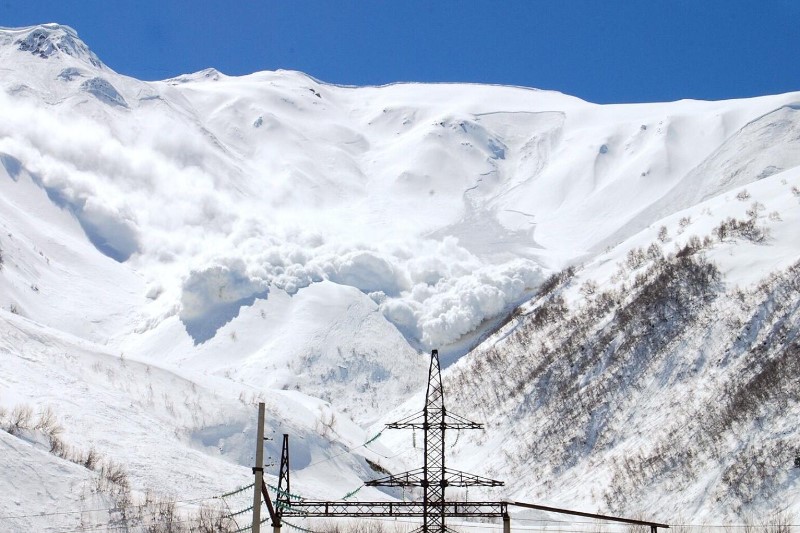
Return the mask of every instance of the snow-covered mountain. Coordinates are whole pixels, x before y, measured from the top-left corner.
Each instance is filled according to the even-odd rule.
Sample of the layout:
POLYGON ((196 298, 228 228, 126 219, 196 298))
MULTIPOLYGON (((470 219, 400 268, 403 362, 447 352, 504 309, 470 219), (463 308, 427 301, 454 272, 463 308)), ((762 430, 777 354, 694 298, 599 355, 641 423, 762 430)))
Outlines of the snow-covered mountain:
MULTIPOLYGON (((76 450, 94 450, 126 468, 133 492, 151 489, 196 502, 247 482, 252 462, 254 402, 267 402, 269 434, 292 433, 293 486, 310 497, 339 498, 375 475, 370 464, 397 471, 420 461, 409 435, 388 433, 364 447, 386 421, 421 407, 429 348, 440 348, 452 409, 488 423, 488 431, 462 438, 450 451, 455 462, 509 482, 491 498, 514 498, 659 518, 710 521, 798 509, 795 458, 800 441, 797 404, 798 262, 800 255, 800 92, 733 101, 598 106, 560 93, 513 87, 457 84, 339 87, 287 70, 232 78, 212 69, 159 82, 142 82, 111 71, 67 26, 49 25, 0 31, 0 410, 6 428, 22 406, 51 410, 65 429, 58 438, 76 450)), ((45 524, 76 528, 108 523, 107 514, 69 512, 108 507, 104 492, 92 489, 96 473, 57 458, 49 451, 47 431, 30 423, 0 434, 0 529, 23 532, 45 524), (43 505, 66 514, 34 518, 43 505)), ((383 498, 387 495, 365 487, 358 497, 383 498)), ((271 441, 267 452, 276 458, 279 443, 271 441)))

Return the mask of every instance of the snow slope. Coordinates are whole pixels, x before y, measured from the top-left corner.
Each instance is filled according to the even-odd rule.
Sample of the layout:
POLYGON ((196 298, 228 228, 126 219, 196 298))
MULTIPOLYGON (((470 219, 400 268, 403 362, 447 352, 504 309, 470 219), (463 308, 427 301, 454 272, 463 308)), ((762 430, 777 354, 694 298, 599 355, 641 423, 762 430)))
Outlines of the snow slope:
POLYGON ((618 513, 655 514, 668 523, 680 516, 695 523, 719 524, 721 516, 738 523, 751 514, 762 517, 787 510, 796 515, 800 472, 796 467, 800 389, 795 375, 800 338, 800 257, 797 252, 797 229, 800 222, 800 169, 793 169, 697 204, 662 221, 670 238, 658 240, 661 226, 645 229, 613 249, 600 255, 529 303, 520 315, 478 349, 452 367, 446 383, 455 404, 489 422, 488 434, 505 436, 492 439, 482 435, 461 442, 453 458, 505 474, 515 498, 559 504, 568 501, 582 508, 609 509, 618 513), (733 218, 744 221, 755 202, 764 203, 755 220, 761 233, 719 236, 720 222, 733 218), (477 450, 491 448, 493 457, 487 462, 477 450), (486 371, 487 367, 505 368, 503 374, 486 371))
MULTIPOLYGON (((97 58, 70 27, 50 25, 0 30, 0 326, 0 406, 51 405, 68 426, 64 437, 78 446, 93 447, 129 466, 134 487, 171 492, 191 479, 195 496, 219 493, 248 480, 254 402, 261 397, 270 407, 269 431, 296 435, 298 482, 320 497, 339 497, 373 474, 363 457, 398 470, 419 459, 403 435, 386 436, 351 455, 337 453, 364 443, 398 413, 418 409, 427 362, 423 352, 437 346, 454 379, 481 359, 488 344, 500 350, 515 320, 493 335, 516 307, 532 298, 548 276, 571 265, 583 265, 564 299, 574 309, 600 289, 616 287, 631 273, 617 271, 631 250, 659 241, 666 255, 692 235, 708 236, 727 216, 746 221, 755 201, 757 225, 770 229, 762 243, 734 236, 703 251, 718 266, 725 299, 738 285, 745 292, 796 263, 800 244, 797 234, 800 92, 733 101, 598 106, 557 92, 511 87, 455 84, 340 87, 286 70, 231 78, 212 69, 159 82, 144 82, 117 74, 97 58)), ((671 479, 648 487, 653 498, 602 499, 607 474, 587 489, 565 482, 578 463, 592 466, 631 447, 655 446, 657 437, 638 442, 623 432, 608 450, 591 448, 563 457, 551 450, 536 482, 510 483, 505 496, 562 498, 607 510, 641 512, 673 487, 671 479)), ((486 464, 498 478, 517 477, 534 457, 505 418, 519 415, 513 394, 505 404, 459 398, 467 410, 491 418, 507 454, 486 464)), ((735 507, 689 491, 670 500, 671 509, 691 507, 698 516, 772 510, 775 506, 756 498, 735 507)), ((485 434, 452 451, 459 460, 483 469, 485 434)), ((620 416, 645 417, 675 412, 675 405, 629 401, 620 416)), ((722 341, 703 345, 688 332, 684 345, 712 360, 723 347, 722 341)), ((11 470, 37 453, 14 441, 5 466, 11 470)), ((681 384, 690 389, 717 382, 702 373, 681 384)), ((500 387, 507 369, 498 362, 489 381, 500 387)), ((13 514, 17 504, 0 497, 0 514, 13 514)), ((784 501, 795 487, 793 480, 777 489, 784 501)), ((525 422, 532 436, 550 430, 525 422)), ((529 408, 521 414, 532 419, 542 414, 529 408)), ((42 501, 32 482, 30 501, 42 501)), ((745 373, 734 364, 725 376, 745 373)), ((534 364, 526 354, 515 365, 534 364)), ((751 295, 746 309, 760 306, 751 295)))

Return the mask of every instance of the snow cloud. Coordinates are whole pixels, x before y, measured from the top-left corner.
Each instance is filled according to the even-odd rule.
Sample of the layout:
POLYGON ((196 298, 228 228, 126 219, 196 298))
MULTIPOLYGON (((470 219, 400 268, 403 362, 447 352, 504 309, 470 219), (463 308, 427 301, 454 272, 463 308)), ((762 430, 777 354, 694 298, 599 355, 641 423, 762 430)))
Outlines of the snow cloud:
POLYGON ((192 271, 183 286, 180 318, 195 343, 201 343, 213 337, 218 329, 237 316, 242 306, 252 305, 256 298, 266 298, 269 292, 267 284, 260 280, 248 278, 245 265, 242 261, 233 261, 227 266, 217 266, 201 271, 192 271))
MULTIPOLYGON (((475 255, 453 237, 421 238, 459 213, 462 204, 457 195, 444 207, 440 199, 433 205, 427 189, 392 197, 392 191, 367 192, 365 173, 353 157, 368 146, 366 140, 345 150, 331 148, 332 139, 296 139, 301 128, 285 119, 283 114, 301 112, 291 106, 270 116, 270 128, 253 128, 251 115, 237 109, 246 128, 231 128, 229 119, 208 122, 226 125, 227 131, 206 129, 193 118, 194 105, 177 96, 165 104, 174 88, 133 87, 116 77, 111 87, 96 82, 92 87, 114 92, 128 107, 108 105, 81 92, 79 79, 73 83, 75 106, 45 107, 34 98, 0 95, 0 154, 32 177, 58 206, 72 212, 97 250, 142 272, 165 308, 179 306, 181 320, 196 343, 205 341, 255 299, 267 297, 270 287, 293 294, 323 279, 354 287, 371 296, 385 317, 413 343, 430 347, 447 345, 518 303, 540 280, 540 267, 528 260, 500 262, 475 255), (277 165, 281 151, 297 165, 277 165), (325 160, 340 174, 333 180, 326 173, 325 160), (255 147, 267 143, 263 157, 255 147), (248 140, 247 135, 269 135, 248 140)), ((321 129, 328 135, 354 136, 349 130, 330 124, 321 129)), ((73 82, 55 77, 56 89, 73 82)))

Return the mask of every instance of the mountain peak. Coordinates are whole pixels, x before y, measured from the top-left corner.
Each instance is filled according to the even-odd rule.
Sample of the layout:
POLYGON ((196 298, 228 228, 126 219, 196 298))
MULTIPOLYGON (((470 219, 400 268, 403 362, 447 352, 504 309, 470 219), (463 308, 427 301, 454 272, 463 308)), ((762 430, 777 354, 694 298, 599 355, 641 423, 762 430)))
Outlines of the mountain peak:
POLYGON ((24 28, 0 28, 0 36, 5 37, 1 40, 15 47, 20 51, 27 52, 44 59, 57 55, 63 54, 77 58, 90 64, 95 67, 102 68, 103 64, 100 60, 78 36, 77 32, 71 27, 55 23, 48 23, 24 28))

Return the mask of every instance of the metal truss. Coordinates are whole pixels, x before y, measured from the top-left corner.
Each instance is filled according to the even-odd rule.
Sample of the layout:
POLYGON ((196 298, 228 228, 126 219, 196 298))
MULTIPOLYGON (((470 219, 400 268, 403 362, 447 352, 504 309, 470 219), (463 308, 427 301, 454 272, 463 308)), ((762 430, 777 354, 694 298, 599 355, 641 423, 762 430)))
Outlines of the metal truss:
MULTIPOLYGON (((299 517, 424 517, 426 509, 422 502, 343 502, 311 501, 306 500, 298 502, 293 502, 280 510, 282 516, 299 517)), ((432 507, 450 517, 473 517, 502 518, 507 512, 507 504, 503 502, 447 502, 432 507)))
MULTIPOLYGON (((475 429, 483 429, 482 424, 476 423, 453 413, 448 413, 444 404, 444 392, 438 350, 432 350, 425 406, 422 411, 397 422, 387 424, 387 429, 421 429, 424 433, 424 464, 422 468, 366 482, 366 486, 381 486, 396 487, 415 486, 422 487, 424 491, 422 506, 423 525, 420 531, 424 533, 444 533, 451 530, 444 525, 447 516, 503 516, 503 513, 487 515, 466 515, 452 514, 453 506, 445 500, 445 489, 449 486, 463 487, 474 486, 503 486, 502 482, 447 468, 445 464, 445 442, 446 430, 475 429)), ((458 505, 470 505, 467 501, 458 505)))
MULTIPOLYGON (((444 467, 443 472, 443 476, 444 486, 462 487, 479 486, 491 487, 502 486, 503 482, 444 467)), ((366 486, 409 487, 425 487, 425 473, 423 468, 418 469, 370 481, 365 482, 366 486)))

